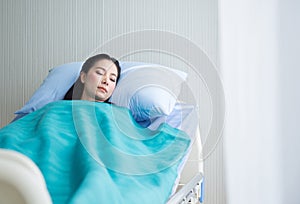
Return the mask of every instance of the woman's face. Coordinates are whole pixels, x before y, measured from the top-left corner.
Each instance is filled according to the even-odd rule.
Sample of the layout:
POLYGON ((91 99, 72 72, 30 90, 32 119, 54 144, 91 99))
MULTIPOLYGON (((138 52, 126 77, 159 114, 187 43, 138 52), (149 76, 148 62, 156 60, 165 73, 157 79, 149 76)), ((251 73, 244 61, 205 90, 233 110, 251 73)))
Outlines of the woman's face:
POLYGON ((116 65, 111 61, 106 59, 103 59, 96 62, 93 67, 91 67, 89 71, 87 73, 83 72, 81 72, 80 77, 81 81, 84 85, 84 89, 83 92, 81 99, 83 100, 96 101, 102 102, 107 100, 112 94, 114 90, 116 85, 116 81, 118 74, 116 65))

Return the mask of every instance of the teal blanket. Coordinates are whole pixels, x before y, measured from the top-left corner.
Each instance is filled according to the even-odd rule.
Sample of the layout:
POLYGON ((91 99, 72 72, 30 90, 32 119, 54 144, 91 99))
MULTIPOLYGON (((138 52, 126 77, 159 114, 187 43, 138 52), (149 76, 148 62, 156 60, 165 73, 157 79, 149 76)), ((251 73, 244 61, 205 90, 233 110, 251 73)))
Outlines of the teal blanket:
POLYGON ((110 104, 84 101, 58 101, 47 105, 43 108, 28 115, 8 125, 0 130, 0 148, 13 149, 26 155, 35 162, 43 174, 50 194, 54 203, 78 203, 82 204, 105 203, 130 203, 157 204, 166 202, 171 194, 174 183, 178 175, 177 168, 187 151, 190 141, 187 134, 164 123, 155 131, 143 128, 136 123, 127 109, 110 104))

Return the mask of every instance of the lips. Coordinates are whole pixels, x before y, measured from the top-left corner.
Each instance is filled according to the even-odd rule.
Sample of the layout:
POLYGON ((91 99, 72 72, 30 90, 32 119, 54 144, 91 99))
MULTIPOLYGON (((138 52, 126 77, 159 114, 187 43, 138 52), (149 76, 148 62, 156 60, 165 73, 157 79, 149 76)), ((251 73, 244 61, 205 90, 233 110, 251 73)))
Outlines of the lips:
POLYGON ((107 93, 107 89, 103 87, 96 87, 101 91, 107 93))

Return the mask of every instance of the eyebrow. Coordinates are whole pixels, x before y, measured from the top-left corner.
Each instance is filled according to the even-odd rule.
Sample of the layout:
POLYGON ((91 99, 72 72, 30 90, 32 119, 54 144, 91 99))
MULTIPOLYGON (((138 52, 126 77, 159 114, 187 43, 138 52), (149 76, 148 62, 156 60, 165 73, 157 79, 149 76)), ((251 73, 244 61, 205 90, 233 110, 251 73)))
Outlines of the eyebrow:
MULTIPOLYGON (((96 69, 100 69, 106 72, 107 72, 107 69, 103 67, 95 67, 96 69)), ((113 73, 110 74, 116 76, 118 75, 114 73, 113 73)))

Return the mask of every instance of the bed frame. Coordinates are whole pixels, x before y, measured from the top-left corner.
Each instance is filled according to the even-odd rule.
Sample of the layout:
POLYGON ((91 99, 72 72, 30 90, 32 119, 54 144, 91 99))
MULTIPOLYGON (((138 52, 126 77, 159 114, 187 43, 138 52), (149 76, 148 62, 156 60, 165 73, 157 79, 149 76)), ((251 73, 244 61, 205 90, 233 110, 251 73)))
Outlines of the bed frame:
POLYGON ((203 180, 203 175, 200 173, 199 173, 193 177, 187 184, 183 185, 183 187, 171 197, 167 203, 168 204, 184 204, 188 203, 195 204, 201 202, 202 204, 203 200, 203 189, 204 185, 203 180))
POLYGON ((202 203, 204 199, 204 182, 203 163, 201 159, 202 153, 202 147, 199 126, 196 131, 195 138, 192 148, 187 161, 183 168, 177 190, 175 194, 171 196, 167 204, 187 204, 185 203, 193 204, 202 203))

